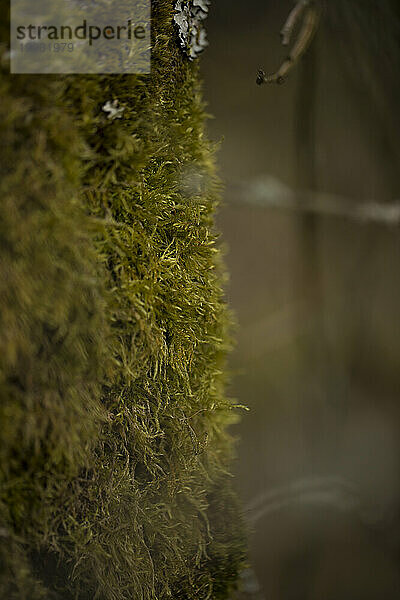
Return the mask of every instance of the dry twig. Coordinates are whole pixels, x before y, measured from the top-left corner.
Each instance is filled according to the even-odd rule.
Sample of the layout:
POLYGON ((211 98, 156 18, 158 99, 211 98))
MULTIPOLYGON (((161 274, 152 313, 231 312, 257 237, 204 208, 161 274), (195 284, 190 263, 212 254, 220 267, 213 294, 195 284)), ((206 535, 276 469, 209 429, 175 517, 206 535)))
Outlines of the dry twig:
POLYGON ((290 13, 281 31, 282 45, 287 46, 290 42, 294 29, 302 18, 302 25, 298 36, 289 54, 276 72, 267 76, 263 70, 259 70, 256 81, 259 86, 265 83, 273 83, 282 84, 289 73, 310 45, 318 26, 319 18, 319 13, 314 0, 297 0, 295 6, 290 13))

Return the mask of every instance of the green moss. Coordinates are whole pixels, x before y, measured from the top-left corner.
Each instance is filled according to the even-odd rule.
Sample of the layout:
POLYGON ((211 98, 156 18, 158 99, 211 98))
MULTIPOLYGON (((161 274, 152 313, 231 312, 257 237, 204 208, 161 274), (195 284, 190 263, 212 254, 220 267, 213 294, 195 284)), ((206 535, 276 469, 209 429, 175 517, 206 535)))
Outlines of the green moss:
POLYGON ((222 295, 223 270, 213 221, 219 186, 214 169, 213 149, 204 137, 204 112, 196 67, 180 54, 172 24, 173 2, 153 2, 153 55, 151 76, 10 76, 4 59, 0 83, 1 103, 0 306, 0 423, 2 434, 0 444, 1 491, 0 496, 0 596, 10 598, 194 599, 227 598, 243 559, 243 537, 238 509, 227 473, 232 444, 226 428, 236 418, 224 391, 225 356, 229 345, 229 317, 222 295), (124 109, 121 119, 109 120, 101 107, 115 98, 124 109))

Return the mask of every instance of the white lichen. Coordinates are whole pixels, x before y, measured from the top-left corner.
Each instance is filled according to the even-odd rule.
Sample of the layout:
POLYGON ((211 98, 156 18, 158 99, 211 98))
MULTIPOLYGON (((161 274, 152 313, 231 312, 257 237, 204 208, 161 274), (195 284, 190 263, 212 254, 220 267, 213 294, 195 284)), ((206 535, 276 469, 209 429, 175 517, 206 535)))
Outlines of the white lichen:
POLYGON ((204 26, 204 21, 208 15, 208 9, 210 4, 210 0, 177 0, 175 7, 176 15, 175 13, 174 20, 178 27, 179 31, 179 39, 182 50, 186 53, 190 60, 194 60, 208 45, 208 43, 204 26))
POLYGON ((125 109, 124 107, 119 107, 119 103, 117 99, 116 99, 111 102, 112 101, 107 101, 102 108, 103 111, 109 113, 107 116, 108 119, 113 120, 117 118, 122 118, 122 115, 125 109))

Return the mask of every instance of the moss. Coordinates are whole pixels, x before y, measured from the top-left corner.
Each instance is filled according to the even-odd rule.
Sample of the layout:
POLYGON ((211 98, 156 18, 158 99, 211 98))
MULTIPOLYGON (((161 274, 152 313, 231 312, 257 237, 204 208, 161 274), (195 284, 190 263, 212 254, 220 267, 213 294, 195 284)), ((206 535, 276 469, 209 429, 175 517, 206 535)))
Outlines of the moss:
POLYGON ((2 435, 0 445, 1 492, 0 497, 0 596, 10 598, 196 599, 227 598, 243 559, 243 539, 239 512, 228 475, 232 443, 226 428, 236 418, 225 392, 225 358, 229 343, 229 316, 222 295, 223 272, 213 219, 220 187, 214 171, 214 150, 204 137, 204 112, 196 67, 180 53, 172 23, 173 2, 152 2, 153 48, 151 76, 10 76, 4 59, 0 83, 2 100, 0 117, 2 132, 0 231, 1 256, 0 279, 0 415, 2 435), (124 109, 121 119, 108 120, 103 105, 116 99, 124 109))

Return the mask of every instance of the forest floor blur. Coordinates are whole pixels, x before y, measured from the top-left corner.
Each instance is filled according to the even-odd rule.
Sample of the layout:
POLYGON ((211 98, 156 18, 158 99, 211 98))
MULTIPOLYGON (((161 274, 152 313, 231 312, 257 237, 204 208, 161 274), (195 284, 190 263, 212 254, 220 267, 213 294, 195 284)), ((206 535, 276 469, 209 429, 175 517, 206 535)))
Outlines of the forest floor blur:
MULTIPOLYGON (((259 66, 273 72, 283 55, 278 33, 292 2, 229 3, 224 0, 215 4, 208 23, 210 46, 203 58, 205 93, 212 116, 208 129, 213 140, 223 140, 218 159, 227 191, 219 221, 228 250, 226 258, 231 276, 227 297, 238 319, 237 346, 230 364, 235 375, 231 393, 251 408, 234 432, 238 437, 237 484, 245 506, 259 498, 259 513, 250 542, 253 564, 264 597, 272 600, 365 599, 394 599, 400 597, 399 553, 400 433, 400 321, 397 314, 400 303, 400 241, 397 228, 378 224, 362 224, 335 217, 309 217, 274 208, 230 203, 229 186, 268 175, 296 190, 297 180, 296 104, 302 69, 295 71, 284 86, 258 88, 254 81, 259 66), (340 491, 342 483, 355 491, 353 497, 344 501, 340 491), (304 493, 303 482, 310 482, 314 492, 304 493)), ((364 101, 350 83, 337 49, 338 39, 323 26, 316 41, 317 71, 315 152, 316 190, 341 196, 356 204, 366 201, 385 202, 396 200, 387 140, 382 130, 382 120, 366 88, 364 101)), ((394 146, 398 132, 393 125, 394 146)))

